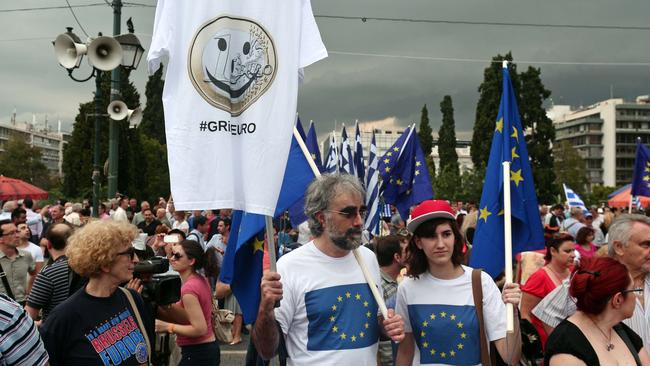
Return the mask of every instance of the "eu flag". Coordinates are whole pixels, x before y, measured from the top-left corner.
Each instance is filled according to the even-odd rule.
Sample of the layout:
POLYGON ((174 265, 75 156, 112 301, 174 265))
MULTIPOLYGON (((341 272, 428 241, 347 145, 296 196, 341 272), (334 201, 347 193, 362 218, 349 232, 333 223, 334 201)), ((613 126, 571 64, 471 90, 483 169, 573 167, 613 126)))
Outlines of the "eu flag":
POLYGON ((413 336, 420 353, 419 364, 476 365, 480 363, 480 339, 479 327, 475 306, 439 305, 414 304, 407 307, 413 336))
POLYGON ((354 284, 337 286, 314 290, 305 294, 305 304, 308 321, 308 331, 307 350, 314 351, 352 349, 362 348, 370 346, 377 342, 379 337, 379 330, 377 314, 378 306, 367 283, 354 284))
MULTIPOLYGON (((263 215, 249 213, 237 210, 233 212, 231 227, 231 234, 224 258, 220 276, 221 282, 231 285, 232 291, 240 304, 245 322, 249 324, 255 321, 260 300, 260 284, 262 273, 263 243, 265 224, 265 219, 263 215)), ((314 174, 295 137, 293 137, 282 184, 275 211, 275 218, 303 198, 306 188, 314 178, 314 174)))
POLYGON ((433 192, 423 152, 420 146, 415 126, 406 130, 379 161, 379 171, 382 178, 383 196, 385 203, 395 205, 401 216, 405 221, 409 216, 410 207, 433 197, 433 192))
POLYGON ((643 196, 650 197, 650 149, 638 141, 637 144, 637 149, 635 165, 631 190, 631 196, 643 196))
POLYGON ((314 121, 310 122, 310 126, 305 143, 307 148, 311 155, 311 156, 320 172, 323 172, 323 165, 322 161, 316 133, 315 128, 314 121))
POLYGON ((504 67, 502 72, 503 78, 502 96, 488 162, 480 205, 480 212, 474 239, 474 243, 470 260, 470 265, 477 268, 482 268, 494 278, 504 270, 505 243, 504 234, 504 220, 503 175, 502 162, 511 161, 510 182, 505 182, 511 186, 512 242, 513 253, 544 248, 543 230, 539 218, 538 204, 525 141, 514 92, 509 76, 508 68, 504 67))

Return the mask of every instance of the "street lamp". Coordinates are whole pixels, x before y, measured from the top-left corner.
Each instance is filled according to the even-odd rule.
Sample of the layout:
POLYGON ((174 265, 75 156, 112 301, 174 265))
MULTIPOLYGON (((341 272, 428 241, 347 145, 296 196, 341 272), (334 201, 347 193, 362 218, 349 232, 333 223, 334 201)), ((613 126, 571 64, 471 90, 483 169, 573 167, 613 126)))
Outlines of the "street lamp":
MULTIPOLYGON (((132 19, 129 19, 129 29, 130 33, 113 38, 100 35, 86 44, 81 42, 80 38, 72 32, 73 27, 67 27, 67 32, 59 35, 53 43, 57 59, 62 66, 67 69, 69 77, 73 80, 79 82, 85 82, 95 77, 96 92, 94 96, 95 114, 94 128, 95 132, 92 181, 93 181, 93 216, 98 217, 100 174, 100 155, 99 151, 100 139, 100 117, 107 115, 101 111, 101 85, 99 75, 101 71, 113 71, 111 101, 118 101, 120 80, 118 66, 122 66, 130 70, 136 69, 144 51, 133 31, 132 19), (84 54, 87 54, 92 68, 91 74, 84 79, 79 79, 73 76, 74 70, 80 67, 84 54)), ((117 157, 118 149, 116 121, 110 121, 109 165, 110 169, 108 197, 113 197, 117 189, 117 157)), ((140 110, 130 111, 123 102, 126 114, 117 120, 128 118, 129 120, 141 118, 140 110)), ((119 24, 117 28, 119 33, 119 24)), ((120 2, 116 1, 120 6, 120 2)), ((119 23, 119 15, 117 17, 119 23)))

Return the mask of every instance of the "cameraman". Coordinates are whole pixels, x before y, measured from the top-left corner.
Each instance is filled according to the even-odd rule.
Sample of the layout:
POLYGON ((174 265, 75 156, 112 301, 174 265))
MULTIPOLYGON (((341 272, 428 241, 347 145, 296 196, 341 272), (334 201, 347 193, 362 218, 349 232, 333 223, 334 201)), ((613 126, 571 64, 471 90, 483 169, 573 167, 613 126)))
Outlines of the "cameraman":
POLYGON ((134 267, 138 259, 132 244, 138 233, 134 226, 125 222, 101 220, 89 223, 71 236, 66 249, 66 253, 70 267, 81 276, 89 278, 88 284, 54 309, 41 328, 41 334, 50 358, 51 365, 101 365, 110 364, 133 365, 149 364, 151 353, 149 333, 143 324, 151 324, 150 316, 146 311, 141 297, 136 291, 119 288, 120 284, 129 281, 134 285, 132 280, 134 267))

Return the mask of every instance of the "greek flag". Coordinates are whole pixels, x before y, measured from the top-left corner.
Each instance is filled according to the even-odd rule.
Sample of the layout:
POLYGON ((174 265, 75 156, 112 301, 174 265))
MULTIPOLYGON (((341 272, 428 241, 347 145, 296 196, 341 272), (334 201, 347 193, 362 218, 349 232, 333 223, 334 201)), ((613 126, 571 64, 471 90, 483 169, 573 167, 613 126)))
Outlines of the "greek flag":
POLYGON ((354 161, 352 149, 351 144, 349 139, 344 125, 343 124, 341 136, 342 141, 340 154, 339 157, 339 170, 341 173, 345 173, 354 175, 355 173, 354 161))
POLYGON ((373 131, 368 158, 368 170, 367 179, 365 183, 367 188, 366 191, 366 204, 368 211, 368 215, 365 224, 365 228, 371 235, 376 236, 379 234, 379 187, 378 160, 375 133, 373 131))
POLYGON ((354 160, 353 158, 354 163, 354 167, 357 176, 362 184, 366 185, 366 188, 369 189, 365 181, 365 175, 366 171, 363 156, 363 149, 361 141, 361 136, 359 126, 357 121, 356 125, 355 138, 355 145, 354 160))
POLYGON ((583 211, 586 210, 585 204, 584 203, 577 193, 576 193, 570 188, 565 184, 563 184, 563 187, 565 192, 566 200, 569 206, 572 207, 579 207, 583 209, 583 211))
POLYGON ((330 134, 330 139, 329 146, 324 169, 327 173, 334 173, 338 172, 338 151, 336 146, 336 142, 334 133, 330 134))

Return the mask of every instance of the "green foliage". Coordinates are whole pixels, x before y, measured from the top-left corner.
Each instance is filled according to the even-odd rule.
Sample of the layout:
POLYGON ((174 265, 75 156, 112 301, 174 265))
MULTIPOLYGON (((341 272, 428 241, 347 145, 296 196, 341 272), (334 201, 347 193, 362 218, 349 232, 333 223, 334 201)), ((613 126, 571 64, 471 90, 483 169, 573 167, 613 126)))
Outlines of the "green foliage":
POLYGON ((474 166, 472 170, 463 172, 460 177, 461 183, 461 188, 459 193, 456 197, 456 200, 467 202, 473 202, 477 203, 480 202, 482 191, 485 174, 485 165, 474 166))
POLYGON ((543 102, 550 97, 551 92, 544 87, 541 80, 540 69, 529 67, 526 71, 520 74, 521 85, 519 89, 520 101, 519 106, 522 124, 524 129, 530 128, 531 133, 525 136, 536 190, 539 202, 553 202, 560 189, 555 183, 554 160, 552 148, 552 143, 555 139, 555 129, 543 106, 543 102))
POLYGON ((610 194, 616 190, 616 187, 607 186, 599 185, 594 185, 590 194, 585 195, 585 204, 590 205, 599 205, 607 203, 609 194, 610 194))
MULTIPOLYGON (((68 144, 64 148, 62 165, 64 174, 62 191, 66 198, 90 198, 92 194, 92 180, 94 141, 95 102, 80 103, 79 113, 75 119, 72 135, 68 144)), ((116 121, 119 132, 118 171, 118 192, 132 195, 137 197, 142 183, 139 179, 137 172, 144 164, 138 160, 139 139, 134 136, 127 121, 116 121)), ((128 79, 128 73, 123 70, 120 84, 122 99, 131 110, 140 106, 140 97, 135 87, 128 79)), ((99 99, 100 113, 105 114, 110 101, 111 77, 110 72, 102 72, 98 75, 100 84, 101 92, 99 99)), ((109 117, 102 115, 100 118, 100 164, 102 168, 108 157, 109 133, 109 117)), ((100 167, 100 185, 105 186, 108 180, 103 171, 100 167)))
POLYGON ((434 183, 434 192, 437 198, 448 200, 452 202, 457 201, 463 194, 461 181, 461 177, 456 170, 455 172, 452 166, 449 165, 441 167, 434 183))
POLYGON ((167 151, 166 146, 161 144, 156 138, 143 135, 140 136, 142 150, 142 155, 146 163, 145 167, 144 182, 144 188, 141 196, 143 199, 148 198, 151 202, 155 202, 155 198, 160 197, 168 197, 170 193, 170 184, 167 157, 167 151))
POLYGON ((435 166, 431 157, 431 154, 433 146, 433 140, 432 129, 429 123, 428 112, 427 108, 425 103, 421 111, 421 120, 420 125, 418 130, 418 134, 420 145, 424 154, 428 169, 430 177, 432 181, 435 177, 435 166))
POLYGON ((564 183, 580 195, 583 196, 585 193, 585 187, 588 182, 586 174, 586 165, 584 160, 579 154, 577 150, 573 147, 569 141, 563 140, 554 147, 555 151, 555 163, 556 183, 559 187, 564 183))
POLYGON ((4 151, 0 156, 0 174, 8 177, 20 179, 43 189, 48 190, 53 184, 48 170, 41 159, 41 152, 39 148, 30 146, 23 138, 16 134, 12 134, 4 147, 4 151))
MULTIPOLYGON (((502 60, 512 61, 512 56, 510 52, 504 56, 500 55, 493 57, 492 62, 484 71, 484 80, 478 89, 480 94, 476 109, 476 114, 471 145, 471 156, 474 166, 482 165, 487 165, 492 139, 499 107, 502 90, 502 60)), ((516 71, 516 64, 510 65, 510 74, 513 85, 518 85, 518 77, 516 71)))
POLYGON ((163 64, 154 74, 150 76, 146 86, 145 95, 147 99, 147 103, 143 113, 143 117, 142 121, 138 127, 141 133, 150 137, 154 138, 162 145, 166 145, 166 140, 164 120, 164 113, 162 99, 162 95, 164 86, 163 73, 163 64))
POLYGON ((455 179, 459 178, 458 156, 456 150, 456 145, 455 124, 453 115, 454 111, 451 97, 446 94, 440 104, 442 116, 442 122, 438 136, 438 150, 440 161, 440 171, 444 170, 448 167, 448 174, 452 174, 452 178, 455 179))

